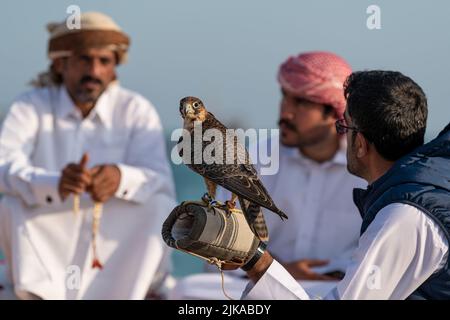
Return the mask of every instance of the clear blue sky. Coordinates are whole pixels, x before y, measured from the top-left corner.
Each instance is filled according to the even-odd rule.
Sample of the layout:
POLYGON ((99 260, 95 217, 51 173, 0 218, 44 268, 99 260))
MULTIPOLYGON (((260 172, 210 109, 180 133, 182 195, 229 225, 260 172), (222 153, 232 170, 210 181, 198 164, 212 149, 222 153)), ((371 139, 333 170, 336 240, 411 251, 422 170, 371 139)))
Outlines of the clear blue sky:
POLYGON ((129 63, 119 68, 120 80, 124 86, 139 92, 151 100, 158 109, 165 127, 169 129, 179 126, 178 100, 185 95, 195 95, 201 97, 216 115, 227 122, 233 121, 245 127, 261 127, 270 128, 276 126, 279 92, 275 77, 278 65, 290 55, 307 50, 331 50, 345 57, 355 70, 379 68, 398 70, 412 77, 422 86, 429 98, 429 136, 434 134, 450 120, 450 38, 450 1, 368 1, 364 0, 318 1, 283 0, 279 1, 243 0, 214 1, 210 0, 170 1, 166 0, 137 1, 83 1, 79 0, 61 1, 16 1, 2 2, 2 18, 0 22, 0 37, 2 44, 0 51, 0 68, 2 77, 0 89, 0 106, 7 107, 14 97, 27 88, 26 83, 39 72, 47 68, 46 50, 47 40, 45 24, 50 21, 60 21, 66 17, 66 6, 73 4, 79 5, 82 11, 102 11, 112 16, 132 38, 129 63), (366 8, 371 4, 377 4, 381 9, 381 30, 368 30, 366 26, 366 8))

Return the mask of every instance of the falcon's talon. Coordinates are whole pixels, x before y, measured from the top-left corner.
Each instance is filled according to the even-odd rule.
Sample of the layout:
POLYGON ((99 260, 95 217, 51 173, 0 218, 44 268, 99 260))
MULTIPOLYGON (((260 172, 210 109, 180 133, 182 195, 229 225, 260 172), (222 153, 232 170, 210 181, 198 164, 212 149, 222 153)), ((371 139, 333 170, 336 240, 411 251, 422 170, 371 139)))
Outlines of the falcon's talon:
POLYGON ((230 201, 226 201, 225 204, 232 209, 234 209, 236 206, 236 202, 230 201))
POLYGON ((214 201, 210 194, 209 193, 205 193, 202 197, 202 200, 206 203, 208 204, 212 202, 213 201, 214 201))
POLYGON ((232 201, 228 201, 230 200, 226 201, 225 202, 226 207, 230 209, 231 210, 235 209, 236 207, 236 203, 232 201))
POLYGON ((217 205, 217 201, 213 199, 209 193, 205 193, 201 198, 203 202, 206 206, 208 210, 210 210, 214 209, 217 205))
POLYGON ((223 204, 223 209, 224 209, 228 216, 228 217, 232 215, 233 209, 234 211, 236 207, 236 203, 232 201, 225 201, 224 206, 223 204))

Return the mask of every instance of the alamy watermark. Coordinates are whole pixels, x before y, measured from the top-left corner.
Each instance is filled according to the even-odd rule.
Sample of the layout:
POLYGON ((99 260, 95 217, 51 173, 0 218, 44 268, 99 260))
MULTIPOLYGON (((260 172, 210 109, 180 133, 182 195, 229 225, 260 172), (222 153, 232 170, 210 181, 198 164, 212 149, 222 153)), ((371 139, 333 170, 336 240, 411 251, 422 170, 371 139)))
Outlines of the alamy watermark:
POLYGON ((381 29, 381 10, 379 6, 377 5, 371 5, 367 7, 366 12, 369 15, 366 21, 366 25, 369 30, 381 29))
POLYGON ((66 269, 66 279, 65 283, 68 290, 79 290, 81 285, 81 270, 79 266, 77 265, 69 265, 66 269))
POLYGON ((66 13, 70 15, 66 18, 66 25, 69 30, 80 29, 81 29, 81 8, 77 5, 71 5, 67 7, 66 12, 66 13))
POLYGON ((370 267, 369 265, 368 275, 366 281, 366 287, 370 290, 380 290, 381 288, 381 269, 380 267, 375 265, 371 265, 370 267))
POLYGON ((171 149, 171 159, 174 164, 204 164, 208 165, 213 164, 253 164, 257 165, 260 175, 273 175, 277 173, 279 168, 279 129, 227 129, 225 134, 219 130, 212 128, 203 130, 202 122, 196 121, 193 128, 192 133, 185 129, 180 128, 173 131, 171 137, 171 141, 178 141, 181 136, 183 140, 171 149), (247 144, 249 157, 246 157, 244 148, 247 144), (182 157, 178 154, 182 150, 182 157))

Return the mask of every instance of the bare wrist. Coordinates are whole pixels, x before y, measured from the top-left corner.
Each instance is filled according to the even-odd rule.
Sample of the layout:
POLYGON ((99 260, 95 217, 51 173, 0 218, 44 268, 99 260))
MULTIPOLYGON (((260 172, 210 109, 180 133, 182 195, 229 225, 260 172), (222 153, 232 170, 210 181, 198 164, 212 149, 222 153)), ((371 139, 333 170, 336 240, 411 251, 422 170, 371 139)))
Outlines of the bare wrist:
POLYGON ((273 262, 273 258, 272 257, 268 251, 265 251, 263 255, 261 257, 252 268, 248 271, 247 272, 248 277, 255 283, 261 278, 273 262))

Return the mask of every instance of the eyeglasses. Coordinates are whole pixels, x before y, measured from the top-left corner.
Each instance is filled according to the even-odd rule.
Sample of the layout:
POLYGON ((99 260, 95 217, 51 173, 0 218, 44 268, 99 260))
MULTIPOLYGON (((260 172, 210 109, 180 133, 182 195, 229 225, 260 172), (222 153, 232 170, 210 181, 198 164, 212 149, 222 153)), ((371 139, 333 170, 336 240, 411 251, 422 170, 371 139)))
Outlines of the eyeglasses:
POLYGON ((335 124, 336 130, 338 134, 345 134, 349 131, 347 130, 352 130, 358 132, 359 132, 359 129, 355 127, 347 126, 346 120, 344 119, 340 119, 335 122, 335 124))

